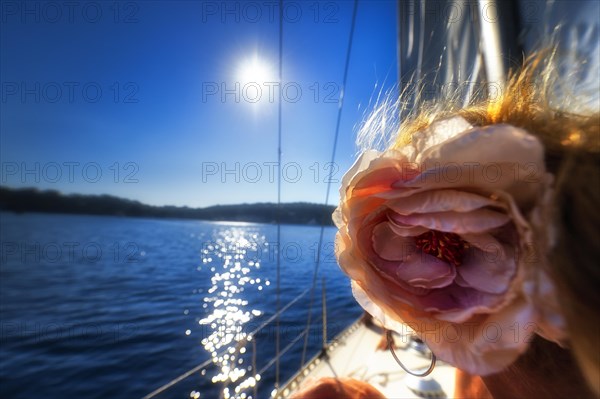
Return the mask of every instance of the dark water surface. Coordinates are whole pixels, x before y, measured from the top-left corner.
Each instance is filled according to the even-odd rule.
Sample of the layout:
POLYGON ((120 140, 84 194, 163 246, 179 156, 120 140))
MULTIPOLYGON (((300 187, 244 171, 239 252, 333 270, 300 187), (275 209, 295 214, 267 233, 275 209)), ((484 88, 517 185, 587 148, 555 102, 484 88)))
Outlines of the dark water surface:
MULTIPOLYGON (((158 397, 163 398, 183 398, 254 397, 254 385, 258 386, 258 397, 268 397, 276 380, 273 366, 257 378, 252 368, 252 351, 256 345, 256 370, 261 370, 275 354, 275 324, 269 326, 253 337, 247 336, 276 310, 277 227, 272 225, 61 215, 0 213, 1 252, 0 257, 0 398, 140 398, 182 373, 212 357, 212 364, 158 397)), ((319 235, 319 227, 281 225, 281 307, 311 286, 319 235)), ((348 280, 339 270, 333 255, 334 228, 326 228, 319 279, 325 278, 327 288, 328 334, 330 339, 361 314, 352 297, 348 280)), ((310 294, 306 294, 281 317, 281 349, 305 329, 310 294)), ((313 308, 315 322, 309 333, 309 355, 316 353, 321 346, 321 290, 319 285, 313 308)), ((303 339, 281 358, 281 382, 290 377, 300 367, 303 339)))

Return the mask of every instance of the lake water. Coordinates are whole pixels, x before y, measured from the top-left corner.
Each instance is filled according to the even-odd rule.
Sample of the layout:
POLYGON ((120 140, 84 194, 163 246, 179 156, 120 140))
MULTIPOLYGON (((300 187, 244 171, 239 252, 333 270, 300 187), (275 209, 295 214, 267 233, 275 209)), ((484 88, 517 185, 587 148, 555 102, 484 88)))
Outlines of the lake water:
MULTIPOLYGON (((320 227, 304 226, 281 226, 281 245, 277 246, 277 227, 273 225, 64 215, 0 213, 1 252, 0 257, 0 397, 18 399, 41 397, 45 399, 82 398, 139 398, 211 357, 211 364, 157 397, 162 398, 184 398, 253 397, 257 388, 259 397, 268 397, 275 382, 275 367, 265 370, 255 382, 255 370, 261 370, 275 354, 275 324, 270 325, 249 340, 247 334, 276 312, 276 248, 281 250, 281 307, 311 286, 320 227), (253 370, 252 353, 256 346, 256 364, 253 370)), ((313 325, 308 335, 308 355, 317 354, 321 344, 321 279, 325 280, 327 295, 328 338, 332 337, 362 314, 351 295, 348 279, 338 269, 333 253, 334 228, 326 228, 317 290, 313 310, 313 325)), ((280 323, 281 349, 305 329, 310 298, 309 293, 282 315, 280 323)), ((281 359, 280 380, 284 381, 299 369, 303 345, 302 339, 281 359)))

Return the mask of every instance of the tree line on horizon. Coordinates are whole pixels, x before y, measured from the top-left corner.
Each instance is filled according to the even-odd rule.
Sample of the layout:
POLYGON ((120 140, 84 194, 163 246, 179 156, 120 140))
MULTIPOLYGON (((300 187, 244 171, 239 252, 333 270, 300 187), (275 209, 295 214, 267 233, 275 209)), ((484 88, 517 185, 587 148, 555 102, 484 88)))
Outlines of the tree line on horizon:
POLYGON ((328 205, 300 202, 290 203, 283 203, 278 207, 276 203, 265 203, 226 205, 218 205, 202 208, 193 208, 185 206, 156 206, 144 204, 138 201, 126 199, 108 195, 90 195, 74 194, 66 195, 54 190, 41 191, 34 188, 14 189, 0 186, 0 210, 20 213, 31 212, 98 215, 162 218, 193 219, 212 221, 233 221, 267 223, 326 225, 333 225, 331 217, 335 207, 328 205))

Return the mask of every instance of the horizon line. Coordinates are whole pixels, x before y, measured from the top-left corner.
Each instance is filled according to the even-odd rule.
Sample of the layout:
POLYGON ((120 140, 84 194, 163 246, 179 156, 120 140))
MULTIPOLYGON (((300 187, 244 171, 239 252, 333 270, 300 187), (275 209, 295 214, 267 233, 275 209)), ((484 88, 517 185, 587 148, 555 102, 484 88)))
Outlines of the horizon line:
MULTIPOLYGON (((40 193, 56 193, 61 196, 66 197, 82 196, 83 197, 109 197, 125 201, 136 202, 142 205, 159 208, 162 207, 183 208, 196 209, 203 209, 221 206, 257 205, 263 204, 268 205, 277 205, 277 201, 269 202, 242 202, 227 204, 219 203, 199 207, 186 205, 172 205, 168 204, 158 205, 152 205, 138 200, 106 193, 100 194, 67 193, 66 193, 57 189, 45 188, 41 188, 33 186, 21 187, 15 187, 0 185, 0 190, 15 191, 34 191, 40 193)), ((281 205, 302 204, 321 206, 335 207, 337 205, 316 202, 298 201, 292 201, 290 202, 280 202, 281 205)))

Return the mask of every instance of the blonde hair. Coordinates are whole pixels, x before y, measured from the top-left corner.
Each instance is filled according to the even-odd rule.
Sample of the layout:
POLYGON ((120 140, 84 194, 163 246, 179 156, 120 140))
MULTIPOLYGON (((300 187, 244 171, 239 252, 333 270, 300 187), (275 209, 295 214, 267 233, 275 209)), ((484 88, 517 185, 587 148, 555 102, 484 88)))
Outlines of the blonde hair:
MULTIPOLYGON (((404 100, 402 95, 396 103, 389 100, 368 119, 358 138, 363 147, 384 143, 389 148, 397 148, 408 144, 414 133, 425 128, 437 120, 459 114, 475 127, 503 123, 507 123, 524 129, 538 137, 544 145, 547 169, 556 176, 555 196, 558 242, 551 257, 550 272, 558 288, 557 294, 567 320, 572 347, 593 389, 600 393, 597 380, 600 373, 599 342, 600 268, 597 264, 600 260, 600 115, 597 109, 591 112, 581 107, 582 112, 576 113, 578 97, 569 95, 569 78, 558 73, 557 52, 556 47, 536 53, 527 58, 519 70, 511 72, 501 91, 493 98, 464 105, 459 93, 437 101, 404 100), (396 130, 387 136, 383 133, 390 125, 396 130), (371 136, 374 130, 380 137, 379 142, 371 136), (390 106, 396 107, 395 113, 389 110, 390 106), (402 124, 397 120, 403 115, 402 124)), ((485 97, 480 94, 474 98, 485 97)))
MULTIPOLYGON (((450 96, 442 101, 433 101, 417 104, 407 119, 400 125, 395 142, 391 143, 391 147, 401 147, 410 141, 412 134, 428 126, 434 121, 458 114, 475 126, 482 126, 501 123, 506 123, 528 130, 542 141, 550 158, 557 157, 561 159, 571 150, 580 149, 595 153, 600 152, 600 114, 597 112, 584 115, 562 110, 559 105, 567 102, 572 103, 578 101, 576 97, 559 99, 556 93, 567 93, 565 86, 570 85, 566 80, 562 81, 555 66, 556 50, 546 50, 528 57, 520 70, 511 72, 506 84, 497 92, 493 98, 463 107, 458 92, 455 97, 450 96)), ((553 171, 554 160, 548 167, 553 171)))

